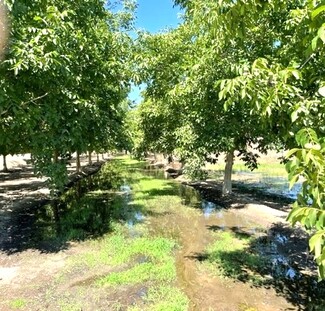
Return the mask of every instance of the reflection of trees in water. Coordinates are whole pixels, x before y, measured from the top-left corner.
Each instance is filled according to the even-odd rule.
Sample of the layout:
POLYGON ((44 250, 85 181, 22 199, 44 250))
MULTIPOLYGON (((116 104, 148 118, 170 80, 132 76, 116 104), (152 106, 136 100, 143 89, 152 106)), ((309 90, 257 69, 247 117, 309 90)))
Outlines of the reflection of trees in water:
POLYGON ((96 174, 89 176, 79 181, 58 198, 50 202, 42 200, 39 205, 33 202, 18 209, 15 209, 11 215, 11 224, 8 230, 8 237, 1 239, 0 249, 8 253, 20 252, 26 249, 33 248, 39 249, 46 252, 57 251, 66 247, 68 242, 74 240, 82 240, 100 236, 110 231, 112 222, 116 220, 125 220, 132 216, 135 212, 130 211, 128 204, 130 200, 130 188, 126 192, 126 186, 119 188, 125 182, 125 177, 115 164, 109 163, 96 174), (125 192, 119 194, 113 193, 114 188, 125 192))

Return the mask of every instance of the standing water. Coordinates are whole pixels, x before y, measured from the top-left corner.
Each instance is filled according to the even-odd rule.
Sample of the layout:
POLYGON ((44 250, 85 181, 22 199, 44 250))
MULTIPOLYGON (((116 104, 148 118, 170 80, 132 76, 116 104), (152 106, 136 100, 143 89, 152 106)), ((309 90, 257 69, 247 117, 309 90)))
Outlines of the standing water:
MULTIPOLYGON (((116 268, 95 267, 95 274, 80 282, 86 271, 77 270, 77 283, 87 287, 87 297, 91 297, 92 292, 97 298, 98 281, 111 276, 110 281, 117 280, 118 273, 124 273, 135 282, 131 277, 132 269, 159 275, 160 265, 166 257, 155 258, 154 254, 164 248, 167 239, 171 245, 178 244, 172 254, 175 258, 166 262, 165 266, 175 265, 176 276, 174 294, 179 290, 184 293, 189 301, 189 307, 185 308, 182 302, 176 308, 159 310, 197 310, 240 311, 306 310, 323 310, 324 303, 320 288, 314 281, 313 270, 307 275, 301 268, 307 269, 305 253, 306 240, 285 227, 277 226, 266 228, 244 213, 245 208, 229 209, 202 198, 199 192, 193 188, 163 178, 160 171, 135 171, 127 176, 111 170, 107 176, 100 173, 81 182, 62 196, 61 200, 54 206, 49 204, 29 211, 28 223, 19 223, 23 216, 17 218, 17 230, 13 230, 9 240, 1 244, 1 248, 9 254, 30 249, 40 249, 44 254, 69 249, 71 241, 95 240, 107 237, 100 249, 104 249, 110 244, 112 248, 109 253, 97 257, 105 262, 108 257, 118 253, 121 258, 134 251, 133 261, 116 268), (116 223, 123 225, 124 235, 120 233, 114 236, 116 223), (153 243, 152 239, 158 239, 152 250, 148 245, 142 248, 142 243, 153 243), (119 252, 119 246, 116 242, 123 243, 119 252), (98 269, 104 274, 99 276, 98 269)), ((103 292, 103 297, 113 297, 115 292, 119 294, 115 299, 120 299, 124 304, 119 310, 150 310, 153 277, 151 274, 148 280, 133 286, 123 284, 119 287, 107 287, 107 292, 103 292)), ((114 310, 110 307, 102 308, 92 305, 99 310, 114 310)), ((135 279, 141 279, 142 275, 138 275, 135 279)), ((177 298, 172 299, 177 306, 177 298)), ((94 256, 92 251, 87 258, 94 256)), ((165 279, 165 275, 158 277, 165 279)), ((77 288, 82 292, 83 288, 77 288)))

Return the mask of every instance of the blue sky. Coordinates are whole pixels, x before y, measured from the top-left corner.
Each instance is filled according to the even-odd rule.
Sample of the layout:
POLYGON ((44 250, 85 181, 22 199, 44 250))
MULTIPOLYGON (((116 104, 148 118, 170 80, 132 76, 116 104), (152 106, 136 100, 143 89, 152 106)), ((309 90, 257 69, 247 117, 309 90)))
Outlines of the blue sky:
MULTIPOLYGON (((135 23, 136 27, 140 29, 148 31, 152 33, 156 33, 160 31, 166 30, 168 28, 174 28, 180 23, 180 19, 178 19, 178 14, 180 13, 180 9, 177 7, 173 7, 173 0, 137 0, 138 6, 136 14, 137 17, 135 23)), ((129 95, 130 99, 138 103, 141 99, 140 92, 139 88, 134 87, 129 95)))
POLYGON ((177 16, 179 12, 179 8, 173 6, 173 0, 138 0, 137 3, 138 3, 137 14, 136 26, 154 33, 167 28, 168 27, 175 27, 179 22, 177 16))

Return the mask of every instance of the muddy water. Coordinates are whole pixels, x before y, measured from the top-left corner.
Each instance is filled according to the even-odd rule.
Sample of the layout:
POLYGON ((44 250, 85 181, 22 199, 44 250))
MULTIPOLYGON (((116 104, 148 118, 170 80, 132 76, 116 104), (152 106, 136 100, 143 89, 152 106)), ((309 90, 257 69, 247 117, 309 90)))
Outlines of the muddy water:
MULTIPOLYGON (((195 311, 213 310, 222 311, 249 311, 298 310, 284 294, 279 295, 273 287, 253 287, 248 283, 224 279, 211 275, 208 271, 200 268, 200 263, 205 257, 205 249, 215 238, 213 234, 214 231, 236 230, 259 236, 261 227, 240 211, 228 210, 223 209, 208 201, 203 201, 197 191, 190 187, 180 186, 179 193, 183 204, 181 208, 172 209, 158 217, 143 214, 138 210, 132 210, 128 204, 132 200, 130 187, 125 183, 121 188, 117 196, 110 193, 87 193, 82 205, 66 202, 65 208, 66 212, 60 211, 60 227, 53 216, 50 206, 46 207, 37 214, 30 230, 31 235, 28 239, 34 243, 28 247, 37 247, 47 251, 49 246, 58 243, 57 247, 60 249, 65 248, 67 241, 101 235, 110 231, 110 220, 115 219, 124 220, 132 236, 137 236, 136 223, 148 221, 148 225, 154 233, 159 234, 164 233, 177 238, 181 246, 176 255, 177 275, 177 281, 180 288, 186 293, 190 300, 190 310, 195 311), (69 232, 69 237, 62 233, 69 232), (51 243, 42 243, 47 241, 51 243)), ((287 257, 281 257, 276 254, 276 244, 271 254, 275 260, 275 266, 277 260, 285 261, 287 257)), ((279 243, 285 243, 285 238, 278 236, 279 243)), ((156 173, 155 177, 160 177, 160 173, 156 173)), ((79 195, 83 190, 78 188, 79 195)), ((8 271, 2 271, 10 276, 8 271)), ((175 183, 175 188, 179 187, 175 183)), ((283 272, 287 273, 288 269, 283 272)))
MULTIPOLYGON (((325 310, 325 304, 321 290, 316 295, 317 287, 313 278, 305 279, 292 264, 292 255, 289 249, 298 245, 305 245, 300 249, 295 249, 300 261, 306 262, 306 245, 303 238, 294 240, 291 245, 287 244, 291 233, 285 233, 275 231, 266 233, 266 226, 270 226, 273 222, 285 220, 284 212, 271 209, 273 214, 269 216, 271 208, 267 206, 256 204, 249 204, 248 208, 238 209, 224 209, 211 202, 202 199, 197 191, 190 187, 179 185, 179 194, 182 199, 183 207, 172 210, 157 219, 150 219, 149 223, 154 234, 164 234, 177 238, 181 246, 177 253, 176 261, 177 267, 177 280, 179 287, 189 296, 191 311, 211 310, 227 311, 316 310, 325 310), (238 232, 253 236, 256 241, 255 247, 261 255, 267 256, 272 266, 268 266, 267 285, 254 285, 248 282, 243 282, 217 277, 204 268, 201 264, 207 257, 205 251, 208 245, 217 238, 213 232, 224 231, 238 232), (314 300, 314 305, 309 303, 314 300), (318 298, 314 299, 318 294, 318 298)), ((154 176, 159 179, 159 174, 154 176)))
POLYGON ((177 267, 178 281, 179 285, 191 300, 190 310, 212 310, 225 311, 248 310, 270 311, 277 310, 295 310, 292 304, 288 303, 285 298, 278 296, 274 289, 259 288, 255 288, 246 283, 232 281, 213 276, 208 272, 203 269, 199 269, 199 262, 204 259, 204 252, 206 247, 213 240, 211 232, 214 230, 227 230, 235 228, 250 233, 255 232, 258 225, 243 217, 236 212, 224 210, 207 201, 200 201, 199 195, 190 188, 182 189, 184 203, 188 204, 188 208, 199 208, 197 212, 183 213, 177 213, 177 215, 169 215, 168 219, 163 220, 164 226, 175 226, 179 229, 180 239, 182 247, 177 254, 177 267))

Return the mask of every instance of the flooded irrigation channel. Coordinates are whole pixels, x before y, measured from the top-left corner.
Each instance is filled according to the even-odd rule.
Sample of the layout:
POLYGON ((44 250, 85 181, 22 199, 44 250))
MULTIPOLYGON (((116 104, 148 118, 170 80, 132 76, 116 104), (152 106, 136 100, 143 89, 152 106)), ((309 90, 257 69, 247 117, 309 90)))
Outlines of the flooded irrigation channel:
POLYGON ((164 177, 160 170, 145 170, 135 162, 120 163, 116 161, 103 167, 99 173, 78 183, 57 201, 13 214, 9 233, 1 240, 0 265, 0 310, 144 310, 184 311, 189 310, 246 311, 291 310, 325 310, 325 295, 324 284, 318 283, 312 259, 307 254, 306 236, 300 229, 292 230, 285 223, 286 212, 259 203, 252 195, 238 193, 235 202, 224 202, 202 184, 198 187, 188 186, 164 177))

